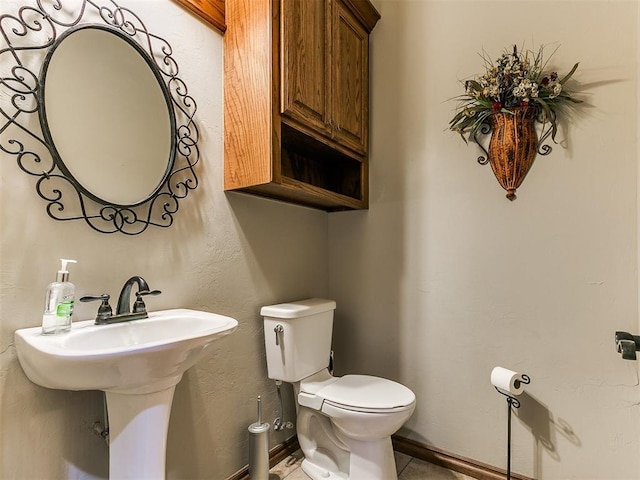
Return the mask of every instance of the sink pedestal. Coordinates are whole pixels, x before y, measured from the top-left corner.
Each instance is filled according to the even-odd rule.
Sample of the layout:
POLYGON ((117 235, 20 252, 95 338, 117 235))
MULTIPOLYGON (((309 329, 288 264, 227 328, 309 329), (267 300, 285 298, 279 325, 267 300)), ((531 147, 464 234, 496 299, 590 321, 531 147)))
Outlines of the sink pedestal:
POLYGON ((175 385, 160 391, 142 394, 133 394, 117 393, 109 391, 105 392, 109 419, 109 478, 121 480, 165 480, 166 445, 169 420, 175 385))

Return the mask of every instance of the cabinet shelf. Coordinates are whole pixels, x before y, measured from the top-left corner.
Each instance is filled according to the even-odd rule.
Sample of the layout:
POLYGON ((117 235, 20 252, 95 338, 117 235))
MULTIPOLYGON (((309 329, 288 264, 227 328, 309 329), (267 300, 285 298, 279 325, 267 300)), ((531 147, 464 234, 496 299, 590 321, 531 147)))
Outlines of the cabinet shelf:
POLYGON ((273 183, 268 183, 235 190, 234 191, 255 195, 263 197, 327 211, 336 211, 362 209, 359 202, 352 198, 311 185, 305 182, 286 177, 282 177, 281 182, 277 184, 273 183))
POLYGON ((367 202, 364 193, 367 189, 366 180, 365 163, 360 159, 348 156, 283 123, 281 133, 281 176, 289 179, 304 183, 317 188, 316 192, 331 192, 339 195, 341 199, 348 199, 350 208, 361 208, 367 202))

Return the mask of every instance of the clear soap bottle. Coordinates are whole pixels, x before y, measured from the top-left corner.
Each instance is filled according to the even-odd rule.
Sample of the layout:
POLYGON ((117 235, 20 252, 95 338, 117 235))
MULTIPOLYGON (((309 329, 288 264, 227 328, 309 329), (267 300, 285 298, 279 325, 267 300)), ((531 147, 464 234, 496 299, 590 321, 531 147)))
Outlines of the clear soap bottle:
POLYGON ((55 334, 67 332, 71 329, 71 324, 75 298, 75 286, 69 281, 69 273, 67 269, 67 263, 78 263, 74 260, 66 259, 61 259, 61 269, 57 272, 56 281, 49 284, 46 293, 44 311, 42 321, 42 334, 55 334))

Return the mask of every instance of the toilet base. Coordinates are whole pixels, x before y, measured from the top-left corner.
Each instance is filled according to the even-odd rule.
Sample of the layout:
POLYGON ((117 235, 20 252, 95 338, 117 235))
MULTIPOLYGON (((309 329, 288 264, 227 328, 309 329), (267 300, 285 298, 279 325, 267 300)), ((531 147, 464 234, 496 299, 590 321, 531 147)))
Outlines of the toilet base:
POLYGON ((396 466, 390 435, 381 439, 360 440, 349 437, 335 428, 329 418, 319 412, 303 407, 299 407, 298 416, 298 438, 301 449, 305 456, 301 466, 304 472, 313 480, 397 480, 396 466))
POLYGON ((343 472, 328 470, 317 465, 305 458, 301 465, 304 472, 313 480, 397 480, 396 466, 390 436, 389 438, 373 441, 367 441, 349 440, 350 453, 349 464, 349 475, 343 472))
POLYGON ((341 472, 330 471, 326 469, 322 468, 306 459, 304 459, 301 465, 302 470, 313 480, 349 480, 349 476, 345 473, 341 472))
POLYGON ((350 469, 349 480, 397 480, 396 464, 390 436, 382 439, 365 441, 343 438, 349 447, 350 453, 350 469))

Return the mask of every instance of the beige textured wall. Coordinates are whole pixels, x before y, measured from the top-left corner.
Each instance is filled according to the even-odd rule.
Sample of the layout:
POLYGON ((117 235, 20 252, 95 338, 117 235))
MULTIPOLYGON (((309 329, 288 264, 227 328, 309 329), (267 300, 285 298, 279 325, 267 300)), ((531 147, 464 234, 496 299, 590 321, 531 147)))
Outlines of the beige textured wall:
MULTIPOLYGON (((54 278, 60 256, 79 260, 70 273, 79 295, 106 292, 116 297, 126 278, 138 273, 163 294, 147 301, 150 310, 183 307, 217 312, 235 317, 240 325, 235 333, 218 341, 208 356, 186 374, 176 390, 169 431, 167 467, 168 479, 225 479, 247 463, 247 426, 255 420, 255 397, 261 393, 265 399, 265 415, 270 422, 276 416, 275 387, 266 377, 260 305, 327 293, 327 213, 222 192, 222 60, 222 36, 170 0, 128 0, 124 3, 142 18, 150 31, 166 38, 173 47, 182 75, 198 105, 197 119, 201 134, 200 187, 182 204, 171 229, 152 229, 136 237, 98 234, 81 222, 64 223, 50 220, 34 189, 34 179, 20 172, 13 156, 0 154, 0 479, 74 479, 107 478, 108 454, 106 445, 89 431, 93 422, 102 418, 102 401, 100 393, 54 391, 35 386, 25 377, 17 361, 13 340, 14 329, 39 325, 45 288, 54 278)), ((0 14, 15 12, 23 2, 19 0, 1 0, 0 14)), ((96 305, 79 304, 76 311, 79 319, 94 317, 96 305)), ((289 431, 272 437, 273 446, 293 434, 289 431)))
POLYGON ((491 369, 498 364, 530 374, 532 381, 513 429, 513 470, 541 479, 640 479, 639 389, 637 363, 620 360, 613 346, 614 330, 638 330, 638 175, 638 1, 435 1, 375 0, 382 17, 372 36, 371 209, 367 212, 346 212, 329 216, 330 296, 337 300, 335 343, 337 372, 357 371, 389 376, 407 384, 418 396, 417 410, 403 434, 422 442, 500 467, 505 467, 506 406, 488 382, 491 369), (562 46, 549 64, 566 72, 577 60, 582 63, 575 77, 588 103, 572 121, 564 123, 551 156, 538 158, 513 203, 506 200, 489 167, 476 164, 477 150, 446 130, 455 104, 446 100, 462 93, 459 81, 482 71, 481 48, 496 57, 511 44, 562 46))

